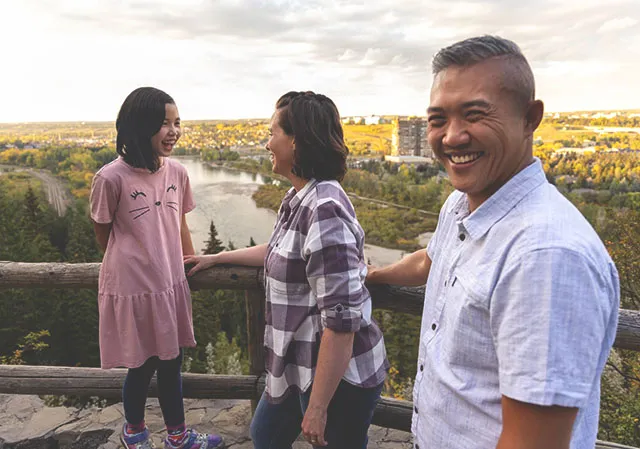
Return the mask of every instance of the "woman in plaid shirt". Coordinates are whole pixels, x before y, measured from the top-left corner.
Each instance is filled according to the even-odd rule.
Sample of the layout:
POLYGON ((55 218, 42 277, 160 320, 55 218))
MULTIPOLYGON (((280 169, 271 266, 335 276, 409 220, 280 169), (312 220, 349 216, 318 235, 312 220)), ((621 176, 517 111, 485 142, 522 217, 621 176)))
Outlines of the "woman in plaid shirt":
POLYGON ((371 298, 364 284, 367 271, 364 255, 364 233, 356 218, 353 206, 339 183, 346 172, 347 149, 337 107, 328 97, 310 92, 289 92, 278 100, 270 125, 270 138, 266 148, 269 152, 274 172, 288 178, 293 186, 283 200, 271 238, 267 244, 212 255, 184 257, 185 264, 194 264, 188 275, 216 264, 264 266, 266 299, 265 362, 267 372, 266 387, 251 424, 251 433, 255 448, 289 449, 300 433, 315 447, 359 449, 367 446, 367 431, 389 367, 381 331, 371 317, 371 298))

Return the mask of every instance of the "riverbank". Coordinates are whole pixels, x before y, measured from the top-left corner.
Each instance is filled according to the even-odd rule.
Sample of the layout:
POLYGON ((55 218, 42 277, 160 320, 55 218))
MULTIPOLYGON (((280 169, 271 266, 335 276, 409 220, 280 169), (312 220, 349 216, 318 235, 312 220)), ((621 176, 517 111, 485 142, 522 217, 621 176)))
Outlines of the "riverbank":
MULTIPOLYGON (((426 246, 437 223, 437 218, 423 215, 414 209, 400 209, 386 205, 373 203, 353 198, 352 201, 359 221, 365 232, 365 241, 369 244, 395 250, 403 253, 412 252, 426 246)), ((258 207, 265 208, 275 211, 279 208, 282 198, 288 189, 288 187, 265 184, 260 186, 252 196, 258 207)), ((377 251, 370 251, 371 254, 380 253, 377 251)))
MULTIPOLYGON (((251 237, 259 244, 267 242, 273 229, 277 212, 286 188, 271 184, 273 178, 258 174, 200 161, 198 157, 175 157, 189 172, 192 189, 197 206, 187 217, 195 249, 198 253, 205 247, 204 242, 208 239, 210 223, 214 223, 220 239, 226 247, 231 240, 236 248, 247 246, 251 237), (266 205, 252 197, 263 189, 273 189, 268 195, 272 204, 266 205)), ((413 241, 414 246, 406 248, 391 248, 387 245, 378 245, 379 240, 366 236, 365 255, 375 266, 386 265, 398 261, 408 252, 419 245, 413 241)), ((415 232, 416 236, 426 229, 421 226, 419 231, 415 232)), ((401 222, 397 227, 402 228, 401 222)))

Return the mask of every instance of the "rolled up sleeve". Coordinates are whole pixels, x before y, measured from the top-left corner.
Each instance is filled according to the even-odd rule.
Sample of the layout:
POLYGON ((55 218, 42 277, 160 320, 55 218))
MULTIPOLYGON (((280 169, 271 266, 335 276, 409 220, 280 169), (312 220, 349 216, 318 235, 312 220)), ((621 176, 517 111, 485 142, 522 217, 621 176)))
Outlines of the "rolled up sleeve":
POLYGON ((329 328, 337 332, 356 332, 360 329, 362 321, 362 306, 367 297, 365 292, 360 270, 361 264, 356 236, 350 226, 350 218, 337 202, 328 201, 318 205, 311 217, 309 230, 303 248, 306 265, 307 278, 313 293, 316 297, 323 328, 329 328))

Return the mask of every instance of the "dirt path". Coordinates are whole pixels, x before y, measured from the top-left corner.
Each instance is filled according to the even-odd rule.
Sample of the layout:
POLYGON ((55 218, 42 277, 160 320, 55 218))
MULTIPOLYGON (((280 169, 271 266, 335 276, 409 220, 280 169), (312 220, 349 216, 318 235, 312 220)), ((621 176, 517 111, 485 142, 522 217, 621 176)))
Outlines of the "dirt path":
MULTIPOLYGON (((415 208, 410 207, 389 202, 366 197, 363 197, 351 192, 347 192, 348 196, 361 200, 370 202, 382 205, 406 210, 411 210, 415 208)), ((439 217, 439 213, 435 212, 418 209, 414 209, 419 213, 425 215, 437 218, 439 217)))
POLYGON ((44 170, 34 169, 8 165, 0 165, 0 169, 10 169, 14 171, 21 171, 29 173, 32 176, 37 178, 43 183, 43 187, 46 193, 49 204, 54 208, 59 216, 63 216, 66 212, 67 208, 71 202, 71 197, 70 193, 63 183, 48 171, 44 170))

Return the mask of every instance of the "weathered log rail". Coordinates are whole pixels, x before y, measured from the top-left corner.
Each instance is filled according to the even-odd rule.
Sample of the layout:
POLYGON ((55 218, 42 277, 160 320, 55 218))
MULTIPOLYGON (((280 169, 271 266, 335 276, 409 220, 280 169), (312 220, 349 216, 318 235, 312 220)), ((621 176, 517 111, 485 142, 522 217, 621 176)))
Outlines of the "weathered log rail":
MULTIPOLYGON (((83 263, 79 264, 0 262, 0 289, 15 288, 84 288, 97 289, 100 263, 83 263)), ((192 289, 225 289, 246 290, 254 293, 248 301, 250 326, 249 331, 263 324, 264 318, 254 316, 265 312, 259 307, 253 307, 259 298, 264 298, 258 293, 263 287, 263 270, 259 268, 228 266, 222 266, 200 272, 190 278, 189 282, 192 289)), ((384 285, 369 286, 374 307, 397 312, 403 312, 415 315, 421 315, 425 288, 415 288, 384 285)), ((621 309, 617 334, 614 346, 618 348, 640 351, 640 312, 631 310, 621 309)), ((259 353, 261 358, 261 348, 257 348, 259 353)))
MULTIPOLYGON (((238 376, 207 375, 185 373, 183 380, 184 396, 189 398, 249 399, 255 403, 264 389, 262 340, 264 332, 264 315, 263 270, 258 268, 227 266, 220 266, 198 273, 188 280, 192 289, 233 289, 246 291, 247 325, 249 347, 250 375, 238 376)), ((120 398, 122 383, 127 370, 103 370, 92 368, 17 366, 0 365, 0 393, 17 394, 62 394, 100 396, 110 398, 120 398)), ((82 288, 97 289, 100 263, 83 263, 79 264, 0 262, 0 289, 23 288, 82 288)), ((375 308, 421 315, 425 288, 412 288, 385 285, 369 287, 375 308)), ((377 425, 406 431, 410 430, 412 403, 407 401, 383 398, 378 405, 373 421, 377 425)), ((640 351, 640 312, 621 309, 614 347, 640 351)), ((624 448, 625 446, 599 442, 597 448, 624 448)), ((149 390, 151 396, 157 395, 154 380, 149 390)))
MULTIPOLYGON (((120 399, 122 392, 122 386, 126 373, 125 369, 104 370, 95 368, 21 366, 0 365, 0 394, 68 395, 83 396, 97 396, 109 399, 120 399)), ((242 399, 256 401, 264 389, 264 377, 256 375, 232 376, 183 373, 183 393, 185 398, 208 399, 242 399)), ((378 405, 373 421, 377 425, 409 431, 412 409, 411 402, 385 398, 378 405)), ((155 375, 150 386, 149 397, 158 397, 155 375)))

